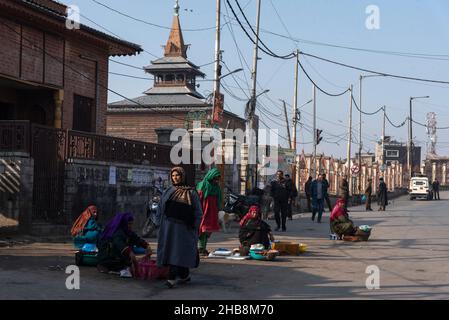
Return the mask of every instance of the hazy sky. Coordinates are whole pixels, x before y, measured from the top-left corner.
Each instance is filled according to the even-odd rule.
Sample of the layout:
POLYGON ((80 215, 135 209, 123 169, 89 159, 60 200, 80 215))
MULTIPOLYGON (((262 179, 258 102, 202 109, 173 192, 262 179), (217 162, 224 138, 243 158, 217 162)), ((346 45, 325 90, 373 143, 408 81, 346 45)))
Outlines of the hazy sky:
MULTIPOLYGON (((337 0, 262 0, 261 19, 261 39, 273 52, 284 55, 298 48, 305 52, 341 62, 383 72, 415 77, 449 81, 449 21, 445 15, 449 10, 449 2, 445 0, 420 1, 416 0, 399 0, 393 1, 337 0), (377 5, 380 11, 380 29, 370 30, 365 25, 368 15, 365 9, 370 5, 377 5), (409 53, 405 55, 376 53, 332 47, 321 43, 374 50, 409 53), (270 34, 265 31, 283 34, 285 38, 270 34), (300 41, 289 40, 290 36, 300 41), (408 54, 427 54, 418 56, 408 54)), ((438 126, 449 126, 449 85, 425 83, 381 77, 374 77, 363 80, 363 109, 371 113, 386 104, 390 120, 399 125, 408 114, 410 96, 428 96, 432 98, 414 101, 414 118, 421 123, 426 123, 426 114, 432 111, 437 113, 438 126)), ((132 57, 112 58, 118 61, 141 67, 161 56, 169 33, 168 29, 137 22, 109 10, 92 0, 62 0, 66 4, 74 4, 80 8, 81 22, 101 30, 100 25, 124 39, 139 44, 147 51, 132 57)), ((281 136, 286 136, 284 116, 279 99, 284 99, 291 105, 293 101, 294 79, 294 60, 280 60, 260 53, 258 76, 259 92, 269 88, 271 93, 261 96, 257 113, 268 126, 280 129, 281 136)), ((214 61, 214 29, 197 31, 215 26, 215 0, 180 0, 180 17, 186 43, 191 44, 188 54, 189 60, 198 65, 204 65, 214 61)), ((222 28, 223 59, 231 70, 244 67, 245 71, 225 79, 224 85, 238 98, 248 99, 251 83, 251 73, 253 46, 235 20, 222 28)), ((318 147, 318 152, 345 158, 349 103, 349 94, 339 97, 329 97, 317 92, 317 127, 324 130, 325 140, 318 147)), ((339 93, 353 84, 355 99, 359 101, 359 76, 361 72, 333 65, 311 58, 301 59, 306 70, 319 86, 332 93, 339 93)), ((129 15, 163 27, 169 27, 172 21, 174 0, 97 0, 129 15)), ((152 81, 128 78, 110 74, 109 87, 130 98, 139 96, 152 85, 152 81)), ((363 116, 363 139, 364 151, 374 151, 374 141, 381 136, 382 117, 381 113, 373 116, 363 116)), ((308 131, 312 124, 312 103, 302 108, 302 121, 306 128, 298 130, 298 150, 312 151, 312 134, 308 131)), ((312 98, 312 85, 300 70, 299 91, 299 106, 312 98)), ((226 109, 242 116, 245 103, 225 93, 226 109)), ((437 152, 442 155, 449 155, 449 130, 438 132, 437 152)), ((147 78, 143 71, 110 62, 110 71, 147 78)), ((239 0, 251 23, 255 24, 256 0, 239 0)), ((397 129, 387 124, 387 134, 399 140, 407 141, 407 126, 397 129)), ((414 137, 425 153, 426 129, 414 124, 414 137)), ((222 0, 222 24, 228 22, 232 13, 227 10, 226 0, 222 0)), ((202 81, 198 90, 205 95, 211 92, 212 85, 211 81, 202 81)), ((354 108, 354 137, 358 143, 359 114, 354 108)), ((213 78, 213 64, 201 68, 209 80, 213 78)), ((112 94, 108 97, 110 102, 122 99, 112 94)), ((236 10, 235 0, 229 0, 236 10)), ((286 145, 286 140, 280 139, 281 144, 286 145)), ((290 119, 292 107, 288 107, 290 119)), ((353 144, 353 152, 359 145, 353 144)))

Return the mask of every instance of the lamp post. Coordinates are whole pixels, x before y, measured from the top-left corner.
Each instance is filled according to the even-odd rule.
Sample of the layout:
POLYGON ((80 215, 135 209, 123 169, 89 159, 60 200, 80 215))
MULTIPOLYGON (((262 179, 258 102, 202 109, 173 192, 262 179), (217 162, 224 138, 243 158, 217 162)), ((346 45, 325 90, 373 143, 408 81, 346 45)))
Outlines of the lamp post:
POLYGON ((429 96, 420 96, 416 97, 410 97, 410 102, 409 123, 409 133, 408 150, 408 154, 407 161, 409 173, 409 178, 411 179, 413 175, 413 142, 412 127, 413 123, 412 110, 412 104, 413 100, 418 99, 426 99, 431 97, 429 96))
POLYGON ((363 144, 362 143, 362 83, 363 79, 367 78, 376 77, 383 77, 386 75, 380 74, 372 74, 368 75, 360 75, 359 82, 360 80, 359 91, 359 143, 359 150, 358 161, 359 165, 358 182, 358 189, 360 196, 361 194, 361 175, 362 169, 361 171, 362 163, 362 156, 361 156, 363 144))

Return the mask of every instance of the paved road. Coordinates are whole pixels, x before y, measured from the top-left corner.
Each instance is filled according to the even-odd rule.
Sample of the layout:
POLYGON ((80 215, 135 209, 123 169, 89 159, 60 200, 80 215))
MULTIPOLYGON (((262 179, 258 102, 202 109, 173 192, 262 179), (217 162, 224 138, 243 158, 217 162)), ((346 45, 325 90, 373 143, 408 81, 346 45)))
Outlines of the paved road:
MULTIPOLYGON (((311 223, 310 214, 298 215, 289 224, 287 233, 278 233, 278 239, 293 240, 308 244, 308 253, 295 257, 282 257, 273 262, 248 261, 240 262, 209 259, 203 260, 199 268, 193 271, 193 283, 170 290, 164 288, 163 282, 140 281, 131 279, 120 279, 115 276, 99 274, 94 268, 81 267, 81 289, 69 291, 65 287, 66 274, 62 271, 49 271, 48 266, 60 265, 64 267, 73 262, 73 250, 69 244, 57 244, 39 243, 0 249, 0 299, 195 299, 399 299, 449 299, 449 200, 433 201, 409 201, 407 196, 394 200, 385 213, 377 211, 368 213, 357 207, 351 209, 351 216, 358 225, 367 224, 375 226, 369 242, 350 243, 328 240, 328 211, 322 224, 311 223), (368 290, 365 285, 367 277, 366 267, 374 264, 380 269, 380 290, 368 290)), ((232 248, 238 246, 235 227, 230 234, 215 233, 211 240, 211 248, 223 247, 232 248)), ((442 199, 449 199, 449 192, 442 192, 442 199)))

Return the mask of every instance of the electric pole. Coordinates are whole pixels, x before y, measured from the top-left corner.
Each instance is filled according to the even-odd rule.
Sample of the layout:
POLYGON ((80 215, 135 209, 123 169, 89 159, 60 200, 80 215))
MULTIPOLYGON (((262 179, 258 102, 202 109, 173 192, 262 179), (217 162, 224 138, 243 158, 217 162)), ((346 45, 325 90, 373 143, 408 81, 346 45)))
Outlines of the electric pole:
MULTIPOLYGON (((256 93, 257 89, 257 66, 259 57, 258 56, 259 37, 260 25, 260 18, 261 0, 257 0, 257 5, 256 32, 254 43, 255 43, 254 48, 253 62, 252 77, 253 82, 251 99, 250 104, 250 110, 249 115, 247 121, 247 136, 249 141, 247 142, 248 148, 248 159, 256 160, 249 163, 256 162, 255 178, 252 172, 249 176, 249 170, 247 172, 247 188, 248 186, 248 180, 251 180, 251 187, 254 187, 253 183, 257 183, 257 174, 258 176, 257 167, 257 141, 255 148, 255 153, 251 152, 251 147, 253 142, 253 138, 252 131, 254 127, 254 117, 257 101, 257 97, 256 93)), ((257 140, 257 133, 256 131, 256 142, 257 140)), ((251 166, 248 164, 248 169, 251 166)))
POLYGON ((386 119, 386 106, 383 106, 383 121, 382 138, 382 149, 381 164, 383 167, 385 160, 384 162, 385 144, 385 137, 386 119))
POLYGON ((361 156, 363 144, 362 143, 362 81, 363 77, 364 76, 360 75, 360 84, 359 88, 360 92, 359 93, 359 106, 360 110, 359 115, 359 148, 358 163, 359 167, 358 178, 358 192, 360 196, 361 194, 361 188, 362 190, 361 181, 361 177, 362 169, 361 171, 362 165, 362 154, 361 156))
POLYGON ((316 158, 317 144, 316 125, 316 87, 317 86, 313 85, 313 173, 312 177, 315 179, 317 178, 316 175, 316 158))
POLYGON ((294 159, 292 169, 292 180, 295 184, 296 182, 296 165, 297 143, 297 128, 298 116, 297 118, 298 112, 298 84, 299 72, 298 68, 299 60, 299 50, 296 51, 295 68, 295 78, 294 99, 293 108, 292 133, 293 137, 292 138, 291 147, 294 151, 294 159))
POLYGON ((286 102, 283 100, 281 100, 283 103, 285 117, 287 133, 288 137, 289 146, 292 150, 293 148, 292 140, 291 138, 289 124, 287 110, 286 106, 286 102))
POLYGON ((349 131, 348 135, 347 154, 347 176, 349 180, 349 188, 350 196, 352 193, 352 186, 351 165, 351 152, 352 132, 352 101, 353 85, 351 85, 349 91, 350 95, 349 114, 349 131))
MULTIPOLYGON (((212 117, 214 122, 215 113, 217 112, 216 108, 218 107, 217 105, 221 100, 220 91, 221 69, 221 57, 220 40, 221 36, 220 32, 221 28, 221 0, 216 0, 216 25, 215 48, 214 87, 213 96, 214 94, 212 117)), ((220 189, 224 192, 225 180, 224 159, 223 148, 222 144, 218 147, 222 150, 219 153, 221 157, 221 160, 217 166, 217 168, 220 172, 221 177, 220 182, 220 189)), ((216 123, 220 129, 222 123, 216 123)), ((223 199, 221 205, 223 208, 223 199)), ((214 150, 215 153, 219 150, 214 150)), ((222 108, 222 106, 219 107, 222 108)))

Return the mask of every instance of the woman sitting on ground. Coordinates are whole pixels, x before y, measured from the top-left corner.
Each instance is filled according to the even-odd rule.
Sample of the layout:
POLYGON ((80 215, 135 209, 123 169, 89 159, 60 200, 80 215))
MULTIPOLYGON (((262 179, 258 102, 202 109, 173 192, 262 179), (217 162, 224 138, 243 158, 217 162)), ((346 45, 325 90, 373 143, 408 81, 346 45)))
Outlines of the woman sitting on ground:
POLYGON ((112 271, 115 272, 121 271, 121 274, 126 277, 136 276, 137 264, 137 260, 132 249, 133 246, 143 247, 143 248, 147 249, 147 254, 151 254, 151 250, 148 243, 139 237, 132 230, 134 219, 133 215, 130 213, 119 213, 107 224, 104 231, 101 236, 99 243, 98 262, 97 267, 100 272, 105 273, 112 271))
POLYGON ((246 252, 250 249, 251 245, 258 244, 263 244, 266 249, 270 249, 270 241, 274 241, 274 238, 271 232, 271 227, 265 222, 261 218, 260 206, 252 205, 248 212, 242 219, 240 223, 239 239, 241 244, 241 248, 246 252))
POLYGON ((339 239, 342 239, 343 236, 352 236, 356 233, 357 229, 354 225, 353 221, 349 219, 349 214, 348 216, 347 210, 345 206, 345 199, 338 199, 331 213, 330 218, 330 225, 331 231, 339 236, 339 239))
POLYGON ((71 232, 74 242, 74 246, 80 250, 85 244, 97 244, 99 236, 101 232, 101 226, 97 223, 98 217, 98 211, 96 206, 91 205, 80 215, 74 223, 71 232))

